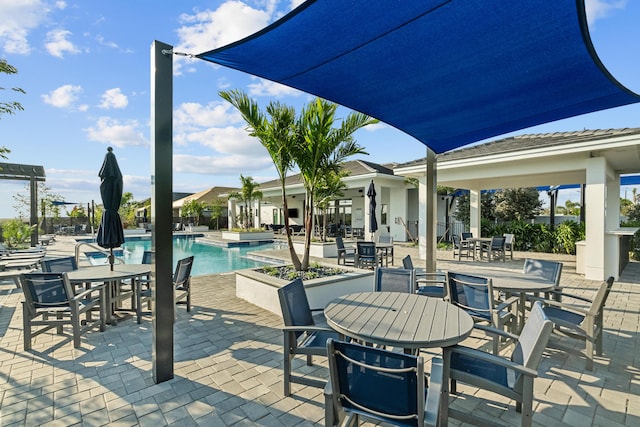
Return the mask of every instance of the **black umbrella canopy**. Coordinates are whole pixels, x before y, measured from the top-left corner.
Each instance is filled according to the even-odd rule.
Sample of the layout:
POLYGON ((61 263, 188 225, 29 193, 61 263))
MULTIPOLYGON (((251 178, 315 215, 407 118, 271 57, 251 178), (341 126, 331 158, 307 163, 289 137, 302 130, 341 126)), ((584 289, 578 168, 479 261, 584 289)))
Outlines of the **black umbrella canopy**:
POLYGON ((376 215, 376 192, 373 180, 372 180, 369 186, 367 193, 369 200, 369 229, 371 233, 375 233, 378 229, 378 225, 376 215))
MULTIPOLYGON (((100 190, 104 208, 100 225, 98 229, 97 238, 97 244, 102 247, 110 249, 121 246, 124 242, 124 236, 122 223, 118 211, 121 201, 123 190, 123 183, 122 174, 120 170, 115 156, 112 151, 112 147, 109 147, 99 174, 101 179, 100 190)), ((111 255, 109 261, 113 269, 113 255, 111 255)))

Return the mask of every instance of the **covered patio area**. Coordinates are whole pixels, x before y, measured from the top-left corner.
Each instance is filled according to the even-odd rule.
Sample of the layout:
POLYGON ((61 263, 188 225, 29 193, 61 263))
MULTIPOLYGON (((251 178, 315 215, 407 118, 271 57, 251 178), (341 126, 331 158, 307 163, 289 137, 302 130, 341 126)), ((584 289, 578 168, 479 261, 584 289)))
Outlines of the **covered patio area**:
MULTIPOLYGON (((324 421, 322 389, 294 385, 292 397, 284 397, 282 387, 282 320, 277 316, 235 297, 234 274, 193 277, 194 306, 191 313, 179 309, 175 330, 175 378, 159 384, 154 384, 152 364, 152 326, 150 316, 139 325, 130 319, 106 330, 85 335, 80 349, 73 349, 66 337, 49 333, 41 335, 35 340, 32 353, 22 351, 22 293, 11 283, 0 283, 0 301, 2 308, 0 319, 0 404, 3 426, 42 425, 148 425, 321 426, 324 421)), ((534 425, 599 426, 631 426, 640 424, 637 350, 639 346, 640 264, 632 261, 615 283, 605 311, 604 357, 596 357, 594 371, 584 371, 585 360, 550 350, 546 350, 535 386, 534 425)), ((497 425, 512 425, 520 421, 511 401, 502 401, 490 407, 478 397, 490 396, 466 386, 453 404, 495 418, 497 425)), ((590 295, 599 282, 586 280, 575 274, 575 264, 570 257, 555 257, 565 263, 562 283, 570 293, 590 295)), ((301 357, 295 370, 328 379, 328 370, 323 360, 318 357, 316 367, 305 367, 301 357)), ((546 255, 517 252, 514 261, 507 261, 502 268, 521 271, 524 256, 546 255)), ((438 263, 445 268, 461 268, 448 252, 438 252, 438 263)), ((473 333, 465 344, 490 347, 491 342, 473 333)), ((417 255, 417 248, 398 246, 396 256, 417 255)), ((486 264, 465 262, 465 268, 472 268, 481 273, 486 264)), ((429 360, 436 353, 422 352, 429 360)), ((62 248, 65 243, 57 242, 55 248, 62 248)), ((456 419, 450 425, 459 425, 456 419)))
MULTIPOLYGON (((620 226, 620 175, 640 173, 640 128, 629 128, 523 135, 501 139, 484 144, 456 150, 437 155, 437 185, 469 190, 471 195, 470 230, 474 236, 480 236, 481 212, 480 191, 510 188, 568 185, 580 185, 583 191, 582 200, 578 200, 584 212, 586 228, 586 249, 583 255, 584 267, 578 270, 589 280, 602 280, 610 276, 618 277, 621 258, 626 255, 621 244, 623 233, 633 234, 637 229, 622 230, 620 226)), ((401 165, 394 169, 395 174, 414 177, 420 180, 422 189, 420 205, 423 212, 429 206, 424 196, 426 184, 426 158, 401 165)), ((421 259, 425 259, 425 245, 421 244, 421 259)), ((419 234, 427 234, 423 224, 419 234)))

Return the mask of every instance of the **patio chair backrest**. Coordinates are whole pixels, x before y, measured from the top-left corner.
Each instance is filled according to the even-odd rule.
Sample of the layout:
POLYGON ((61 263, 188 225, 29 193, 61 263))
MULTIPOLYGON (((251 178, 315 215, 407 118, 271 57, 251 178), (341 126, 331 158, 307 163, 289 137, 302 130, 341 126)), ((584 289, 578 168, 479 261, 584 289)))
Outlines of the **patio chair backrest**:
POLYGON ((42 259, 41 264, 42 270, 45 272, 51 272, 56 273, 73 271, 78 269, 78 265, 74 256, 67 256, 69 257, 64 257, 48 259, 42 259))
POLYGON ((179 260, 176 266, 173 278, 173 282, 176 287, 184 285, 190 278, 190 276, 194 259, 194 255, 186 258, 179 260))
MULTIPOLYGON (((316 325, 314 321, 302 280, 299 277, 288 284, 282 287, 277 290, 285 326, 311 326, 316 325)), ((296 332, 298 338, 303 332, 296 332)))
POLYGON ((602 309, 603 309, 611 289, 611 284, 613 284, 613 277, 611 277, 606 281, 601 283, 596 294, 593 299, 590 307, 588 307, 588 312, 593 316, 597 316, 602 309))
POLYGON ((411 257, 410 255, 406 255, 402 260, 403 266, 404 269, 413 270, 414 268, 411 257))
POLYGON ((504 248, 505 244, 505 237, 503 236, 493 236, 491 242, 491 249, 494 250, 500 250, 504 248))
MULTIPOLYGON (((537 370, 539 364, 551 333, 553 324, 544 313, 542 303, 537 300, 534 304, 517 341, 511 357, 512 361, 532 369, 537 370)), ((513 388, 519 377, 512 371, 508 371, 508 381, 513 388)))
POLYGON ((341 236, 336 236, 336 241, 337 249, 339 250, 343 250, 345 249, 344 242, 341 236))
POLYGON ((390 235, 379 235, 378 238, 378 243, 387 244, 393 244, 393 237, 390 235))
POLYGON ((144 251, 141 263, 144 264, 152 264, 153 251, 144 251))
MULTIPOLYGON (((327 343, 327 350, 333 395, 334 406, 356 414, 362 415, 395 425, 410 426, 424 426, 425 392, 425 380, 422 356, 415 356, 362 345, 329 339, 327 343)), ((437 414, 431 414, 437 419, 437 414)))
POLYGON ((452 272, 447 272, 447 296, 450 302, 463 308, 473 317, 490 320, 492 311, 494 307, 493 302, 493 294, 492 279, 484 277, 452 272))
POLYGON ((53 273, 47 272, 34 272, 21 275, 22 288, 25 296, 26 303, 32 313, 38 308, 55 307, 63 307, 68 306, 73 295, 73 291, 67 277, 65 272, 57 272, 53 273))
POLYGON ((509 233, 505 233, 503 236, 505 237, 505 245, 512 245, 514 240, 514 234, 509 233))
POLYGON ((462 240, 466 240, 470 238, 473 238, 473 233, 469 232, 462 232, 461 234, 461 238, 462 240))
POLYGON ((557 286, 559 284, 563 266, 563 263, 554 261, 526 258, 523 267, 523 274, 528 275, 533 275, 549 281, 557 286))
POLYGON ((357 250, 358 255, 360 259, 367 258, 371 258, 375 259, 376 255, 376 250, 375 243, 371 242, 361 242, 356 242, 357 250))
POLYGON ((411 270, 406 269, 378 267, 375 272, 375 292, 387 291, 392 292, 415 293, 415 270, 411 269, 411 270))

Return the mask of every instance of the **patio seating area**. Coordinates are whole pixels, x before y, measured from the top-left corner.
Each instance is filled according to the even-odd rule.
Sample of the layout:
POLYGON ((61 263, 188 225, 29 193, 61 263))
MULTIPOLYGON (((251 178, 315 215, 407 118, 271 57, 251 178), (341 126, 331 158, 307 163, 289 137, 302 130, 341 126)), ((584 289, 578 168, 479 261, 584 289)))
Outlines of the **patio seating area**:
MULTIPOLYGON (((293 384, 290 398, 283 395, 283 319, 236 297, 234 274, 192 277, 192 311, 177 310, 175 328, 175 378, 159 385, 153 382, 152 325, 149 320, 138 324, 133 318, 107 327, 105 332, 91 331, 83 335, 80 349, 69 345, 70 334, 45 333, 34 338, 31 351, 23 351, 22 309, 23 292, 11 281, 0 282, 0 422, 3 426, 42 425, 226 425, 307 426, 324 424, 324 397, 322 388, 293 384)), ((545 350, 534 386, 533 426, 640 425, 640 364, 638 360, 640 313, 640 262, 631 262, 610 291, 604 314, 603 355, 594 357, 593 371, 586 370, 585 359, 551 349, 545 350)), ((489 406, 483 398, 493 394, 459 383, 456 395, 451 396, 451 407, 496 420, 496 424, 519 425, 520 416, 508 398, 489 406)), ((561 288, 569 293, 591 297, 601 282, 586 280, 575 273, 575 257, 536 253, 535 257, 563 262, 561 288)), ((533 255, 515 251, 513 260, 497 263, 470 261, 464 263, 465 269, 480 275, 489 268, 521 274, 524 259, 533 255)), ((313 366, 307 366, 304 356, 293 359, 293 369, 299 374, 329 379, 326 358, 315 358, 313 366)), ((438 268, 460 270, 460 263, 453 259, 452 252, 438 252, 438 268)), ((410 254, 416 267, 421 267, 416 248, 396 244, 395 255, 398 261, 410 254)), ((492 341, 476 333, 462 343, 470 347, 491 349, 492 341)), ((430 359, 442 355, 438 348, 420 351, 427 364, 425 371, 430 372, 430 359)), ((462 425, 457 419, 449 419, 449 425, 462 425)), ((49 251, 63 247, 61 242, 56 242, 49 251)), ((508 346, 500 351, 510 355, 508 346)))

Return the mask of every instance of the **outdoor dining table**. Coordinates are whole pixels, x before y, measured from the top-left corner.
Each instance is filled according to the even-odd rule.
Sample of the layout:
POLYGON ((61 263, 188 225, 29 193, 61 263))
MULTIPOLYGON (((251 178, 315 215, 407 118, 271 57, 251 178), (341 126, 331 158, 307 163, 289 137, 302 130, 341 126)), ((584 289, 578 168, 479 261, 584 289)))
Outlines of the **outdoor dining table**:
MULTIPOLYGON (((481 248, 483 243, 486 243, 491 244, 492 240, 492 238, 488 237, 471 237, 463 240, 463 242, 467 242, 469 244, 473 246, 474 255, 478 251, 480 255, 480 259, 482 260, 482 252, 481 248)), ((491 260, 491 258, 488 259, 491 260)))
POLYGON ((143 277, 151 273, 151 264, 115 264, 112 271, 110 265, 105 265, 84 267, 68 272, 67 275, 71 284, 83 284, 95 282, 104 282, 107 286, 107 307, 109 307, 107 323, 116 324, 118 319, 115 316, 115 305, 120 299, 117 294, 118 289, 117 282, 129 279, 133 280, 133 286, 132 291, 135 292, 135 288, 140 285, 139 280, 143 277))
POLYGON ((473 328, 473 319, 465 311, 443 300, 409 293, 391 292, 364 292, 345 295, 331 301, 323 311, 328 325, 341 334, 363 342, 403 348, 406 353, 415 353, 421 348, 446 347, 455 345, 469 336, 473 328))
POLYGON ((391 259, 391 265, 394 265, 393 255, 394 251, 393 252, 394 247, 393 243, 381 243, 377 242, 379 243, 375 243, 376 249, 379 254, 381 258, 381 263, 384 257, 385 267, 388 267, 389 261, 389 256, 391 259))
MULTIPOLYGON (((532 294, 554 290, 555 283, 540 276, 536 275, 528 275, 518 272, 514 272, 509 270, 493 269, 483 269, 481 275, 492 279, 492 287, 496 290, 505 292, 507 298, 513 294, 519 295, 518 308, 519 312, 517 328, 518 333, 522 330, 526 316, 525 303, 527 294, 532 294)), ((468 273, 475 275, 478 272, 468 273)))

